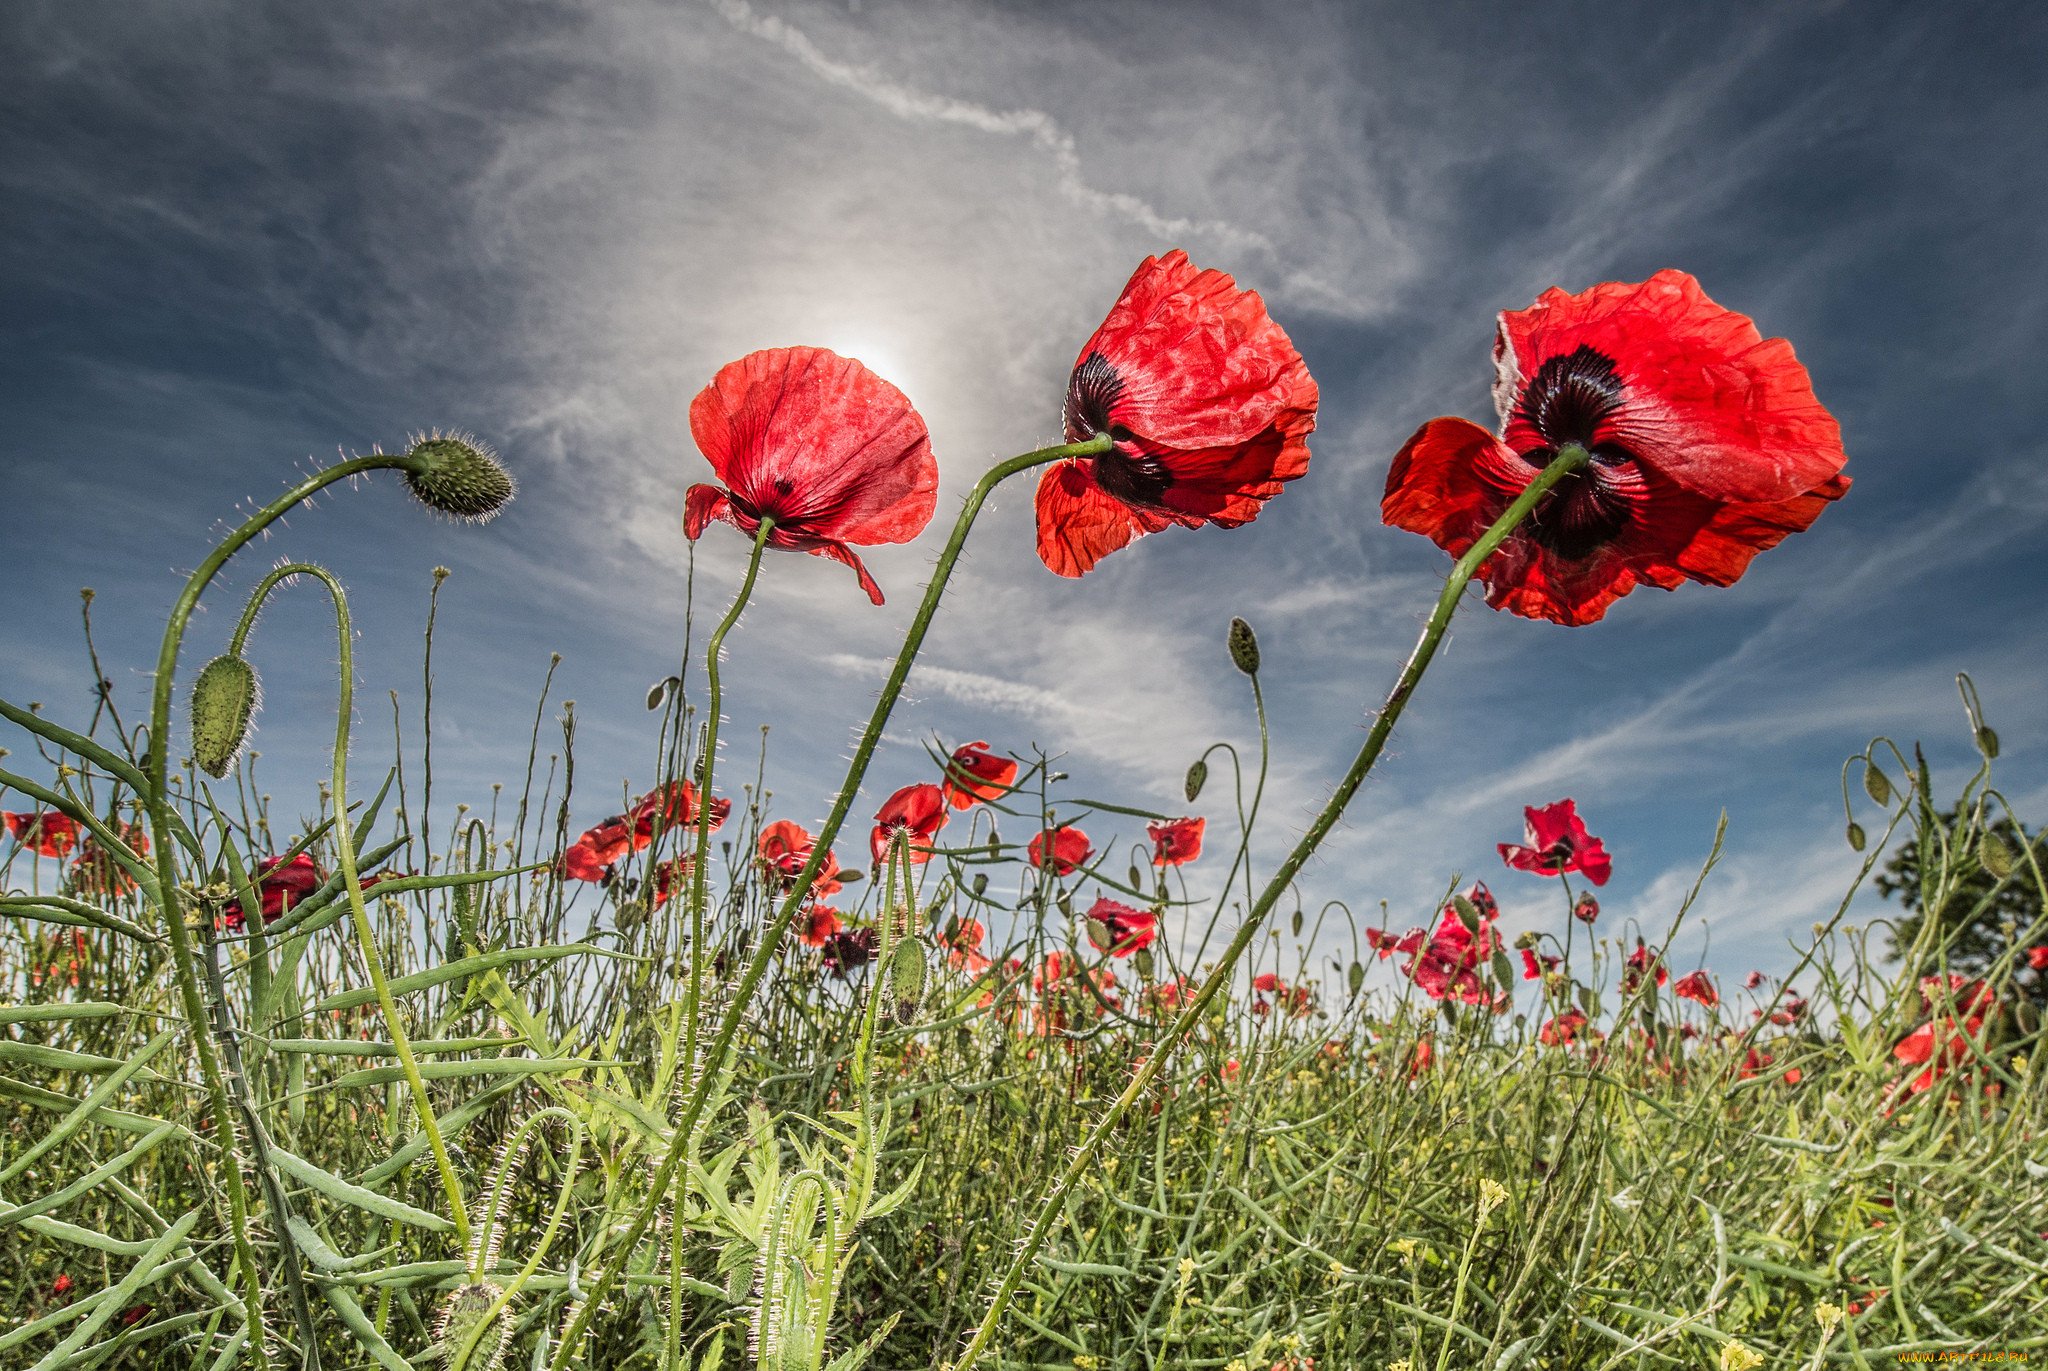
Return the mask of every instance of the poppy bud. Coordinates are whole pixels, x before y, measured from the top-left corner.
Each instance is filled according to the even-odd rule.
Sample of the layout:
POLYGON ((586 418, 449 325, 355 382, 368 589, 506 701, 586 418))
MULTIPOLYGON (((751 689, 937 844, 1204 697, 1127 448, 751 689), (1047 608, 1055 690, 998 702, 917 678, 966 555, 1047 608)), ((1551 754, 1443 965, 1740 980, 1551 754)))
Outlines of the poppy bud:
POLYGON ((904 938, 892 949, 889 976, 890 989, 895 1001, 894 1012, 898 1023, 908 1025, 924 1000, 927 978, 927 966, 923 946, 916 938, 904 938))
POLYGON ((1996 759, 1999 755, 2000 749, 1999 738, 1995 731, 1988 726, 1984 726, 1977 729, 1976 739, 1979 749, 1987 760, 1996 759))
MULTIPOLYGON (((501 1288, 487 1280, 466 1284, 451 1292, 443 1306, 436 1332, 438 1344, 447 1351, 450 1364, 454 1364, 457 1351, 468 1344, 502 1293, 501 1288)), ((494 1369, 500 1365, 511 1330, 509 1311, 500 1310, 492 1321, 496 1326, 484 1328, 475 1341, 475 1352, 467 1363, 470 1367, 494 1369)))
POLYGON ((1867 765, 1864 774, 1864 783, 1866 791, 1875 803, 1881 806, 1887 806, 1892 798, 1892 787, 1887 776, 1873 765, 1867 765))
POLYGON ((1149 981, 1154 973, 1154 962, 1149 947, 1139 947, 1133 955, 1133 963, 1140 976, 1149 981))
POLYGON ((1479 909, 1473 901, 1461 894, 1454 897, 1450 905, 1468 933, 1476 934, 1480 930, 1482 919, 1479 909))
POLYGON ((988 884, 988 876, 984 873, 978 873, 975 877, 972 884, 973 894, 977 897, 984 897, 988 884))
POLYGON ((1227 636, 1228 651, 1234 664, 1240 671, 1249 676, 1256 676, 1260 666, 1260 653, 1255 635, 1250 625, 1241 617, 1232 619, 1227 636))
POLYGON ((1184 788, 1184 793, 1188 803, 1194 803, 1206 783, 1208 776, 1208 766, 1205 760, 1199 759, 1188 768, 1184 788))
POLYGON ((1580 895, 1572 910, 1573 916, 1579 920, 1590 925, 1598 918, 1600 907, 1596 898, 1589 893, 1580 895))
POLYGON ((259 683, 253 668, 245 659, 231 653, 218 656, 204 666, 194 684, 191 703, 191 730, 194 761, 208 774, 221 779, 228 774, 247 739, 260 694, 259 683))
POLYGON ((1862 852, 1866 845, 1866 835, 1859 823, 1852 821, 1847 826, 1846 834, 1847 840, 1852 849, 1858 852, 1862 852))
POLYGON ((1303 929, 1304 923, 1304 912, 1298 908, 1292 913, 1291 924, 1291 930, 1292 936, 1299 937, 1303 929))
POLYGON ((1347 983, 1350 994, 1355 997, 1361 990, 1365 980, 1366 970, 1362 963, 1355 961, 1350 964, 1347 976, 1347 983))
POLYGON ((1532 950, 1540 944, 1541 935, 1533 930, 1520 933, 1514 941, 1514 947, 1518 950, 1532 950))
POLYGON ((516 484, 493 454, 467 435, 437 433, 416 442, 404 458, 404 478, 413 495, 430 508, 458 519, 482 522, 490 519, 516 494, 516 484))
POLYGON ((1995 879, 2002 880, 2011 875, 2014 869, 2014 858, 2007 846, 1994 832, 1987 830, 1982 834, 1979 844, 1979 858, 1984 870, 1995 879))
POLYGON ((668 687, 668 681, 664 680, 654 684, 649 690, 646 699, 646 706, 649 711, 660 709, 667 697, 668 687))

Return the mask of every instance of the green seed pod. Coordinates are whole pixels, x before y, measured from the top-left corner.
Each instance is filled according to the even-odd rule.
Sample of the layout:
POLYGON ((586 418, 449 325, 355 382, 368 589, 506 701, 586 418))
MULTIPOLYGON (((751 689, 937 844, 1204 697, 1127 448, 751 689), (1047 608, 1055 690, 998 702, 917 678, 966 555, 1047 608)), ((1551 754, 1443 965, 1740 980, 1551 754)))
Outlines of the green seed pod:
POLYGON ((1184 790, 1187 801, 1192 804, 1198 797, 1206 783, 1209 769, 1205 760, 1198 759, 1189 768, 1186 775, 1184 790))
POLYGON ((1255 635, 1250 625, 1242 617, 1231 619, 1227 639, 1229 653, 1234 665, 1247 676, 1256 675, 1260 667, 1260 653, 1255 635))
POLYGON ((491 452, 468 435, 435 433, 416 442, 404 458, 404 480, 415 497, 432 509, 458 519, 483 522, 493 517, 517 493, 514 481, 491 452))
POLYGON ((1996 833, 1986 830, 1979 840, 1979 858, 1984 870, 1995 879, 2002 880, 2011 875, 2015 866, 2014 856, 2008 847, 1996 833))
POLYGON ((260 696, 259 680, 252 666, 240 656, 225 653, 205 664, 194 684, 191 702, 191 730, 194 761, 208 774, 223 779, 232 768, 249 735, 260 696))
POLYGON ((1154 975, 1155 965, 1153 957, 1149 947, 1141 947, 1134 952, 1132 959, 1135 968, 1141 978, 1149 981, 1154 975))
POLYGON ((1887 776, 1875 766, 1867 764, 1864 774, 1864 783, 1866 791, 1875 803, 1881 806, 1888 806, 1893 794, 1893 788, 1887 776))
POLYGON ((2000 745, 1997 733, 1988 726, 1982 726, 1977 731, 1977 744, 1984 757, 1988 760, 1996 759, 1999 755, 2000 745))
POLYGON ((1482 924, 1482 918, 1476 905, 1463 894, 1453 897, 1452 906, 1458 918, 1469 933, 1477 934, 1482 924))
POLYGON ((988 885, 988 876, 984 873, 977 873, 972 883, 973 894, 978 898, 984 896, 988 885))
POLYGON ((646 699, 646 706, 649 711, 660 709, 667 699, 668 689, 668 680, 663 680, 650 687, 646 699))
POLYGON ((924 949, 920 941, 913 937, 905 937, 896 943, 892 951, 888 972, 890 993, 895 1001, 894 1012, 898 1023, 909 1024, 924 999, 927 983, 927 965, 924 949))
POLYGON ((1304 912, 1298 908, 1292 913, 1291 924, 1291 932, 1293 936, 1299 937, 1303 930, 1304 924, 1304 912))
POLYGON ((1866 848, 1866 835, 1860 824, 1852 821, 1848 824, 1846 832, 1847 841, 1854 851, 1861 852, 1866 848))
POLYGON ((1091 943, 1100 950, 1108 951, 1114 945, 1115 935, 1113 929, 1104 921, 1091 918, 1086 921, 1086 930, 1091 943))
POLYGON ((1362 990, 1366 976, 1366 968, 1362 963, 1355 961, 1350 964, 1347 975, 1347 983, 1350 994, 1355 997, 1362 990))

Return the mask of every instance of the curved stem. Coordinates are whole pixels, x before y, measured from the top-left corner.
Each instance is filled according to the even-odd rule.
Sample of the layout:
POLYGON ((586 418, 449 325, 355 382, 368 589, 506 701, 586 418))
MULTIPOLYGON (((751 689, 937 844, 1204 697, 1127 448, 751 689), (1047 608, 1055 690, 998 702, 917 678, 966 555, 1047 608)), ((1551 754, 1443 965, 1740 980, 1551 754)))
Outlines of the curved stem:
POLYGON ((1110 450, 1112 439, 1106 433, 1082 442, 1040 449, 1002 462, 983 475, 967 496, 853 758, 831 812, 781 910, 756 947, 722 1017, 703 1070, 673 1130, 669 1152, 652 1177, 646 1198, 619 1243, 618 1254, 592 1281, 586 1301, 564 1330, 551 1367, 564 1371, 596 1313, 619 1278, 631 1254, 652 1223, 671 1182, 688 1151, 688 1142, 711 1096, 718 1072, 709 1064, 723 1061, 731 1048, 752 997, 803 902, 845 820, 934 617, 971 528, 990 492, 1010 475, 1067 458, 1095 456, 1110 450))
MULTIPOLYGON (((712 786, 722 706, 721 655, 725 638, 738 621, 751 596, 774 520, 763 516, 757 530, 743 580, 729 608, 708 642, 706 657, 708 692, 703 748, 697 764, 700 778, 694 840, 694 853, 690 871, 690 966, 686 1005, 684 1069, 695 1079, 699 1068, 698 1058, 705 921, 708 883, 708 857, 712 819, 712 786)), ((665 818, 669 809, 665 794, 657 817, 665 818)))
MULTIPOLYGON (((232 1107, 221 1066, 208 1032, 205 1002, 198 980, 191 936, 181 909, 174 838, 178 831, 168 792, 170 706, 177 661, 188 620, 204 590, 234 554, 279 519, 325 487, 358 474, 405 465, 404 457, 375 454, 336 464, 303 481, 250 518, 210 553, 188 580, 172 608, 163 637, 154 680, 144 773, 149 785, 144 797, 156 846, 157 900, 171 944, 171 960, 181 1003, 201 1069, 217 1131, 228 1128, 232 1107)), ((263 1280, 248 1233, 249 1194, 234 1147, 221 1147, 221 1167, 229 1201, 236 1260, 243 1273, 243 1320, 252 1333, 247 1345, 259 1370, 269 1364, 260 1332, 263 1280)))
POLYGON ((1467 585, 1480 566, 1557 482, 1590 459, 1584 447, 1568 444, 1457 562, 1420 637, 1353 763, 1309 828, 1267 884, 1216 965, 1170 1029, 1073 1154, 1063 1172, 1043 1193, 1029 1231, 1015 1252, 983 1320, 953 1366, 953 1371, 968 1371, 988 1345, 1025 1273, 1063 1214, 1066 1195, 1091 1164, 1103 1140, 1158 1075, 1166 1061, 1193 1030, 1224 987, 1270 911, 1330 831, 1378 759, 1389 736, 1436 651, 1467 585))

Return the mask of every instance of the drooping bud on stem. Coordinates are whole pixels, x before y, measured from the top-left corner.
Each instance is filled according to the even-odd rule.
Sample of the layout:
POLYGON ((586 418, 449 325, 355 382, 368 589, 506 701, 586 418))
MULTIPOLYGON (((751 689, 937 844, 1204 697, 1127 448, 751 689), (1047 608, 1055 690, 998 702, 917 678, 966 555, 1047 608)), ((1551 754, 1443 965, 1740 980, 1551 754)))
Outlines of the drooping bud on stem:
POLYGON ((1234 664, 1240 671, 1249 676, 1256 675, 1260 667, 1260 656, 1258 644, 1251 626, 1242 617, 1232 618, 1227 639, 1229 653, 1234 664))
POLYGON ((1184 793, 1188 802, 1193 803, 1198 797, 1207 782, 1209 768, 1205 759, 1198 759, 1189 768, 1186 775, 1184 793))
POLYGON ((516 493, 516 484, 491 451, 467 435, 436 433, 416 442, 405 456, 403 471, 408 488, 424 505, 455 518, 480 522, 490 520, 516 493))
POLYGON ((202 770, 218 779, 227 776, 248 737, 260 694, 258 677, 249 661, 232 652, 217 657, 206 664, 195 681, 191 701, 191 729, 194 760, 202 770))

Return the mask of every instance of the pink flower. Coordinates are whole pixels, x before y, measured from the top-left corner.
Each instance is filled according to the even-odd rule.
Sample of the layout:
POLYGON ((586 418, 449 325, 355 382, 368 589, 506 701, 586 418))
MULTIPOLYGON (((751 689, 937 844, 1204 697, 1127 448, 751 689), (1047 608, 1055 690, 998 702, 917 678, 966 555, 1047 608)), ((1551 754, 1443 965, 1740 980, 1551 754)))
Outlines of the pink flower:
POLYGON ((1572 871, 1582 872, 1595 886, 1604 886, 1611 875, 1612 861, 1600 840, 1590 835, 1578 814, 1574 800, 1567 798, 1542 808, 1525 808, 1525 844, 1498 844, 1503 861, 1510 867, 1554 877, 1572 871))

